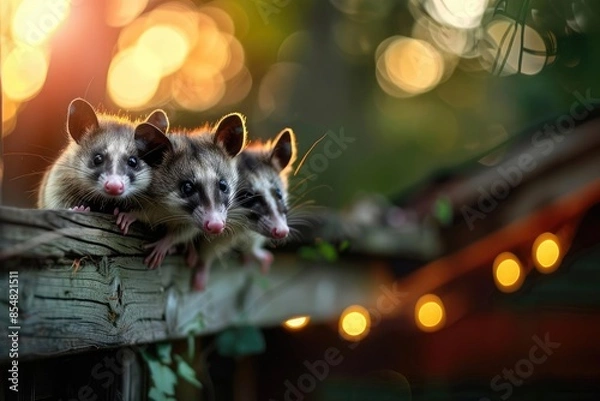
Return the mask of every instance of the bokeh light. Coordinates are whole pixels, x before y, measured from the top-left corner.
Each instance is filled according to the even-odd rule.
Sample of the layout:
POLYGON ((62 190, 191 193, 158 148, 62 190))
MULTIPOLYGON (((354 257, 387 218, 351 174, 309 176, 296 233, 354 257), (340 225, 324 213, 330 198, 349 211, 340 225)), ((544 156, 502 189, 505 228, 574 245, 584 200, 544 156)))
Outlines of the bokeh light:
POLYGON ((212 20, 219 31, 225 34, 230 35, 234 35, 235 31, 235 25, 232 19, 229 14, 220 8, 210 6, 206 6, 202 8, 202 13, 212 20))
POLYGON ((493 273, 495 284, 500 291, 507 293, 515 292, 520 288, 524 280, 524 272, 520 261, 513 253, 507 252, 503 252, 495 258, 493 266, 493 273))
POLYGON ((412 30, 412 37, 429 42, 443 52, 466 58, 476 57, 479 53, 476 45, 477 41, 477 33, 473 30, 466 30, 448 26, 440 25, 424 15, 416 21, 412 30))
POLYGON ((279 48, 277 59, 278 61, 301 62, 308 53, 311 48, 312 40, 310 32, 303 30, 297 31, 289 35, 282 43, 279 48))
POLYGON ((232 105, 241 101, 249 95, 253 82, 251 72, 244 66, 242 70, 228 81, 228 85, 226 87, 225 93, 221 99, 220 104, 224 106, 232 105))
POLYGON ((227 60, 224 66, 222 67, 221 72, 223 76, 226 80, 233 79, 245 69, 245 54, 244 49, 242 45, 237 38, 231 36, 225 35, 224 37, 228 43, 227 50, 227 60))
POLYGON ((163 66, 156 54, 148 50, 144 47, 134 47, 122 51, 114 57, 109 68, 107 84, 108 88, 108 93, 116 104, 125 108, 138 109, 143 107, 155 94, 157 90, 163 70, 163 66))
POLYGON ((13 130, 17 120, 17 114, 19 107, 19 103, 11 99, 7 96, 2 96, 2 108, 1 112, 2 116, 2 136, 6 136, 13 130))
POLYGON ((225 83, 223 78, 218 69, 211 65, 200 64, 193 67, 186 68, 177 75, 174 80, 172 90, 174 100, 181 106, 187 109, 200 111, 209 109, 217 104, 225 94, 225 83))
POLYGON ((15 41, 32 46, 38 46, 46 42, 62 23, 64 23, 70 12, 71 4, 71 0, 55 0, 51 1, 43 0, 22 0, 16 9, 12 21, 12 33, 15 41))
POLYGON ((381 86, 388 94, 399 97, 415 95, 426 92, 434 88, 440 81, 444 72, 444 64, 442 56, 435 48, 425 41, 404 37, 392 37, 381 43, 376 53, 377 63, 378 80, 381 86), (390 90, 390 84, 396 88, 390 90))
POLYGON ((494 74, 507 75, 519 72, 528 75, 538 74, 549 61, 546 43, 540 34, 530 26, 518 24, 513 20, 503 18, 494 20, 487 25, 481 51, 485 68, 494 74))
POLYGON ((287 329, 292 331, 296 331, 301 329, 308 325, 310 321, 310 317, 308 316, 298 316, 286 320, 283 324, 283 326, 287 329))
POLYGON ((532 248, 532 257, 537 270, 542 273, 550 273, 556 270, 560 264, 561 258, 562 257, 561 252, 560 240, 557 236, 548 232, 542 234, 536 238, 532 248))
MULTIPOLYGON (((211 65, 217 70, 221 70, 227 66, 230 56, 230 48, 227 38, 218 30, 214 24, 205 24, 199 27, 198 33, 200 45, 195 47, 191 53, 188 61, 188 65, 192 64, 203 65, 211 65)), ((206 20, 209 17, 203 16, 202 21, 206 20)))
POLYGON ((439 23, 443 25, 447 25, 458 28, 467 29, 475 28, 479 25, 481 21, 488 2, 487 0, 424 0, 424 7, 428 14, 439 23))
POLYGON ((364 307, 357 305, 353 305, 346 308, 342 313, 339 322, 339 334, 345 339, 351 341, 359 341, 368 335, 370 328, 371 321, 369 312, 364 307))
POLYGON ((145 47, 149 52, 154 52, 157 58, 160 62, 162 66, 162 76, 168 75, 174 72, 181 67, 185 60, 190 49, 190 44, 184 34, 176 27, 171 25, 162 24, 153 26, 144 32, 140 37, 138 41, 138 46, 145 47))
MULTIPOLYGON (((198 27, 207 21, 201 21, 202 14, 200 13, 198 8, 192 2, 173 1, 161 4, 148 13, 142 16, 147 16, 145 29, 148 29, 153 26, 162 24, 176 27, 188 40, 191 46, 195 45, 198 37, 198 27)), ((209 18, 211 24, 216 26, 215 22, 209 18)))
POLYGON ((6 137, 16 126, 17 116, 21 105, 39 94, 46 82, 51 54, 52 39, 56 33, 64 24, 71 13, 72 0, 8 0, 1 3, 1 42, 0 77, 2 84, 2 135, 6 137))
POLYGON ((148 0, 129 0, 125 1, 121 0, 107 0, 106 11, 106 24, 113 27, 121 27, 130 23, 144 11, 148 4, 148 0))
POLYGON ((437 296, 433 294, 427 294, 420 297, 416 303, 415 308, 415 321, 417 325, 422 331, 429 332, 437 331, 444 326, 446 319, 446 315, 444 305, 441 299, 437 296))
POLYGON ((20 101, 25 101, 35 96, 41 89, 46 79, 48 67, 48 61, 46 56, 42 50, 36 47, 28 46, 15 46, 2 61, 1 71, 2 89, 4 94, 13 100, 20 101))
MULTIPOLYGON (((253 81, 245 65, 245 54, 244 49, 237 38, 233 36, 236 27, 231 17, 221 8, 213 5, 196 7, 191 3, 173 1, 160 5, 148 12, 141 15, 122 29, 118 41, 118 48, 123 52, 143 53, 151 65, 145 76, 139 77, 120 93, 115 86, 108 88, 108 92, 114 102, 123 107, 138 108, 162 105, 172 100, 180 106, 188 110, 203 111, 221 104, 230 104, 243 100, 250 92, 253 81), (155 54, 151 61, 148 53, 155 54), (156 63, 160 66, 157 76, 156 63)), ((123 77, 136 75, 139 65, 130 57, 124 62, 118 53, 111 64, 113 75, 118 73, 123 77)), ((117 79, 109 76, 109 81, 116 85, 117 79)), ((135 58, 141 60, 142 56, 138 54, 135 58)))

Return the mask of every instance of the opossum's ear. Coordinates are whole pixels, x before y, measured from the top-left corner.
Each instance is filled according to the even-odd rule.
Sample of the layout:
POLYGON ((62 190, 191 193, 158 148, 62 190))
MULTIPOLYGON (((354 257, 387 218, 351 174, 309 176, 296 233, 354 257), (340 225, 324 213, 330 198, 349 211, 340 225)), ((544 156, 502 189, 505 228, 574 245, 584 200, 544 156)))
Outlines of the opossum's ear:
POLYGON ((165 153, 172 151, 172 145, 170 141, 160 129, 149 123, 140 123, 135 129, 134 137, 139 157, 151 166, 155 166, 161 163, 164 157, 165 153))
POLYGON ((87 133, 93 132, 99 128, 98 120, 95 112, 92 106, 88 102, 81 98, 75 98, 70 104, 68 108, 67 123, 67 129, 70 136, 78 143, 79 143, 83 136, 87 133))
POLYGON ((228 154, 233 157, 240 153, 246 145, 247 135, 244 116, 238 113, 232 113, 223 117, 217 124, 215 132, 215 143, 223 147, 228 154))
POLYGON ((274 145, 271 152, 270 161, 273 166, 279 171, 283 170, 287 167, 292 165, 296 158, 296 142, 294 133, 291 128, 286 128, 280 132, 274 141, 274 145))
POLYGON ((159 129, 164 133, 167 133, 169 126, 169 120, 166 112, 161 109, 157 109, 150 114, 145 121, 145 122, 153 125, 159 129))

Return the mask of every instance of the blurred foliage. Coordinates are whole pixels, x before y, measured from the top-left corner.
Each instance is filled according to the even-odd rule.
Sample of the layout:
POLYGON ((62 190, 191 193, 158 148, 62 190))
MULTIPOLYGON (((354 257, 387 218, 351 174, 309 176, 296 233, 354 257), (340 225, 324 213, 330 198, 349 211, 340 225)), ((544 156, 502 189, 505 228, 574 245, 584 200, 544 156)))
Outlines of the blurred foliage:
MULTIPOLYGON (((149 351, 143 351, 141 354, 148 367, 152 381, 152 385, 149 389, 148 395, 149 399, 156 400, 175 400, 175 388, 178 382, 179 377, 197 388, 201 388, 202 384, 197 379, 196 372, 182 356, 172 352, 172 343, 162 343, 154 345, 149 351), (172 365, 175 360, 175 366, 172 365)), ((193 350, 187 354, 189 359, 193 360, 193 350)))
MULTIPOLYGON (((345 149, 341 157, 330 160, 327 169, 319 173, 312 186, 323 186, 309 195, 319 203, 332 206, 346 205, 358 189, 393 195, 410 185, 428 178, 437 171, 480 157, 488 150, 541 120, 565 113, 575 100, 573 92, 590 90, 593 96, 600 93, 600 82, 595 79, 600 59, 600 45, 598 27, 598 5, 588 1, 528 1, 526 11, 520 1, 495 2, 496 13, 521 18, 542 33, 551 32, 555 45, 556 59, 534 75, 517 74, 498 76, 487 71, 473 58, 461 58, 451 75, 429 92, 413 97, 395 98, 384 93, 377 83, 374 55, 377 45, 392 35, 411 36, 416 21, 410 11, 411 1, 382 1, 378 6, 364 1, 296 2, 261 2, 281 6, 264 21, 258 9, 259 1, 241 3, 248 17, 248 31, 240 40, 246 49, 248 66, 255 76, 252 92, 240 107, 249 117, 250 135, 269 138, 285 126, 292 126, 298 135, 301 154, 328 130, 343 126, 347 135, 357 140, 345 149), (302 73, 295 76, 289 105, 277 108, 265 118, 255 106, 257 84, 273 63, 278 61, 299 63, 302 73), (304 38, 290 51, 284 52, 284 42, 300 31, 304 38), (294 54, 282 60, 282 54, 294 54), (349 42, 340 41, 340 35, 349 42)), ((323 143, 316 147, 316 153, 323 150, 323 143)))
POLYGON ((349 248, 350 244, 347 240, 342 241, 338 246, 318 238, 313 246, 303 246, 298 249, 298 253, 301 258, 313 262, 326 262, 331 263, 336 262, 339 258, 340 253, 349 248))

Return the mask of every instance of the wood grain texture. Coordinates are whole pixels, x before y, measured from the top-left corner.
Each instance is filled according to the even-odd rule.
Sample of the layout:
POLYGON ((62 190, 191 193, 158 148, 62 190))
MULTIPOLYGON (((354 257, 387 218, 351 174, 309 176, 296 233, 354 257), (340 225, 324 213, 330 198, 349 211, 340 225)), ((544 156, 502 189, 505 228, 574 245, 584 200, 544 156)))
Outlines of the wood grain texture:
MULTIPOLYGON (((190 333, 203 334, 216 332, 226 327, 246 324, 264 326, 277 325, 290 316, 308 314, 315 322, 334 319, 343 308, 353 303, 369 303, 375 296, 375 280, 360 263, 319 264, 299 261, 295 255, 278 254, 270 275, 262 276, 256 266, 241 267, 231 258, 215 264, 207 290, 203 292, 190 291, 190 272, 180 254, 167 257, 160 270, 148 270, 142 260, 143 244, 154 237, 143 233, 143 227, 134 225, 130 235, 122 236, 116 227, 112 216, 64 211, 31 210, 0 207, 0 260, 2 264, 0 286, 6 290, 10 271, 18 271, 19 287, 19 358, 27 358, 100 348, 154 342, 185 337, 190 333)), ((2 296, 0 310, 0 347, 8 350, 8 296, 2 296)), ((5 361, 8 355, 2 352, 0 361, 5 361)))

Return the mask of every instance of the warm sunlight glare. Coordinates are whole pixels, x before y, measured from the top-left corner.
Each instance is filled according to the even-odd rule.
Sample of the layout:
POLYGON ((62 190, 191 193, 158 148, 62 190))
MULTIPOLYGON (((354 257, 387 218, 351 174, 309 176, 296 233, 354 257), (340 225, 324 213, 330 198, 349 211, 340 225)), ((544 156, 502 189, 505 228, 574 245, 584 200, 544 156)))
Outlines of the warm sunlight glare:
POLYGON ((48 62, 44 53, 39 48, 28 46, 19 46, 12 49, 3 61, 1 68, 2 89, 4 94, 10 98, 17 101, 24 101, 30 99, 40 91, 46 79, 48 67, 48 62))
POLYGON ((219 71, 213 67, 215 66, 199 64, 188 66, 186 63, 173 82, 172 93, 174 99, 178 104, 186 109, 200 111, 206 110, 216 105, 224 95, 226 86, 223 78, 219 71))
POLYGON ((11 133, 14 128, 16 124, 17 117, 17 113, 19 108, 19 103, 14 101, 6 96, 2 95, 2 108, 1 112, 2 116, 2 137, 4 137, 11 133))
POLYGON ((133 47, 125 50, 117 54, 113 59, 109 68, 108 79, 107 85, 109 94, 115 103, 124 108, 140 108, 150 101, 156 92, 159 84, 162 72, 162 64, 155 54, 144 47, 133 47))
POLYGON ((347 308, 342 312, 339 323, 339 334, 345 339, 351 341, 358 341, 364 338, 368 334, 370 327, 370 316, 368 311, 363 307, 358 305, 354 305, 347 308))
POLYGON ((148 0, 129 0, 125 1, 121 0, 108 0, 106 7, 106 19, 107 25, 114 27, 123 27, 131 22, 144 11, 148 4, 148 0))
POLYGON ((443 327, 445 320, 445 311, 444 306, 441 300, 438 296, 431 294, 426 294, 419 298, 415 306, 415 321, 417 325, 422 331, 431 332, 436 331, 443 327))
POLYGON ((295 330, 299 330, 303 328, 308 324, 310 320, 310 316, 297 316, 299 317, 294 317, 287 320, 283 323, 284 327, 288 329, 293 331, 295 330))
POLYGON ((190 50, 190 45, 185 35, 175 27, 164 24, 156 25, 151 27, 141 35, 138 41, 138 46, 144 47, 149 51, 155 53, 156 57, 162 65, 162 76, 168 75, 174 72, 180 68, 184 62, 190 50))
POLYGON ((542 273, 550 273, 556 270, 560 263, 561 253, 560 242, 557 236, 551 233, 543 233, 535 241, 532 250, 532 254, 534 262, 538 271, 542 273))
POLYGON ((509 252, 504 252, 496 257, 494 261, 493 270, 494 279, 497 287, 500 291, 508 293, 516 291, 521 287, 524 277, 523 269, 519 260, 515 255, 509 252))
POLYGON ((12 31, 14 39, 28 45, 37 46, 47 41, 51 35, 66 19, 70 12, 71 4, 71 0, 23 0, 18 6, 14 14, 12 22, 12 31))
POLYGON ((119 36, 118 47, 122 52, 133 52, 129 48, 135 48, 138 56, 114 57, 109 76, 109 94, 119 105, 139 108, 151 104, 164 104, 172 100, 185 109, 197 111, 207 110, 217 105, 240 100, 247 96, 252 86, 252 78, 245 67, 244 49, 238 39, 232 35, 236 27, 226 11, 214 6, 197 6, 192 2, 170 1, 161 4, 138 17, 122 29, 119 36), (118 87, 122 82, 126 87, 118 87))

